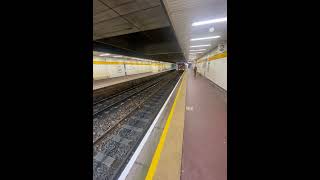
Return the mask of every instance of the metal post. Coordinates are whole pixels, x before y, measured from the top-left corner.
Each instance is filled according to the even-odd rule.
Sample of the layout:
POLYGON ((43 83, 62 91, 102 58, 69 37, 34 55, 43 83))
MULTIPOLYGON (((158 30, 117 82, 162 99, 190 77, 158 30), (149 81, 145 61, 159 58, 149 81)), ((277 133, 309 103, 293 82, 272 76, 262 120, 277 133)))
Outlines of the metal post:
POLYGON ((123 65, 124 65, 125 76, 127 76, 126 66, 125 61, 123 65))

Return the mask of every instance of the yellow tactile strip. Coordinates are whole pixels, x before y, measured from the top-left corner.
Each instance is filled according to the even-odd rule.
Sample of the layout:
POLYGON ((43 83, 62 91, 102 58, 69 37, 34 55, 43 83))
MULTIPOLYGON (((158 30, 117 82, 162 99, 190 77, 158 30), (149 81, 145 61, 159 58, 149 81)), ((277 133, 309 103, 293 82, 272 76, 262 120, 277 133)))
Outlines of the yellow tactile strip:
POLYGON ((186 86, 187 74, 185 73, 175 99, 162 134, 157 148, 148 171, 146 178, 146 180, 152 180, 150 179, 159 180, 180 180, 181 163, 182 153, 183 132, 184 124, 185 104, 186 86))

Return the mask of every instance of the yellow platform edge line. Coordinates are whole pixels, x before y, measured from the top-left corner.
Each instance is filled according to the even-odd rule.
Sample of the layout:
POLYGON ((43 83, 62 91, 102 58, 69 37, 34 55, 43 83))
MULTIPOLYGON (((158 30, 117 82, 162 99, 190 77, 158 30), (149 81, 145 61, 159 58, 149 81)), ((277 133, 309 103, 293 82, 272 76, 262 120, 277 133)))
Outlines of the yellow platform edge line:
POLYGON ((148 170, 147 176, 146 176, 145 180, 152 180, 154 175, 156 171, 157 166, 160 159, 160 157, 168 131, 173 114, 176 106, 177 100, 180 96, 181 89, 182 85, 183 82, 184 84, 185 73, 183 73, 183 77, 176 96, 173 104, 168 117, 163 131, 161 135, 160 140, 158 144, 155 152, 150 166, 148 170))

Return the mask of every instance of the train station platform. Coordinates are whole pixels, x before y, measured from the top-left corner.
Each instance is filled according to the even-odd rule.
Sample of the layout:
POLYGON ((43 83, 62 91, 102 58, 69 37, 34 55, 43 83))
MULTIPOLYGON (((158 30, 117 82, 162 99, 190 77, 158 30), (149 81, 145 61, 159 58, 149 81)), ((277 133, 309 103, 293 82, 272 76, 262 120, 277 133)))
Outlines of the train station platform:
POLYGON ((171 71, 169 70, 165 70, 163 71, 157 72, 153 72, 143 73, 131 75, 124 76, 112 78, 98 80, 94 80, 93 83, 93 90, 94 90, 110 86, 121 83, 137 79, 153 75, 168 71, 171 71))
POLYGON ((140 78, 148 76, 159 73, 160 72, 147 72, 149 73, 144 73, 131 75, 118 77, 105 79, 98 80, 94 80, 93 83, 93 90, 100 89, 100 88, 107 87, 112 85, 117 84, 124 82, 129 81, 140 78))
POLYGON ((226 100, 227 96, 225 91, 207 79, 199 75, 195 78, 191 70, 186 70, 183 79, 176 96, 156 150, 147 174, 146 179, 163 180, 192 180, 196 179, 207 180, 227 180, 227 144, 226 140, 227 136, 227 104, 226 100))

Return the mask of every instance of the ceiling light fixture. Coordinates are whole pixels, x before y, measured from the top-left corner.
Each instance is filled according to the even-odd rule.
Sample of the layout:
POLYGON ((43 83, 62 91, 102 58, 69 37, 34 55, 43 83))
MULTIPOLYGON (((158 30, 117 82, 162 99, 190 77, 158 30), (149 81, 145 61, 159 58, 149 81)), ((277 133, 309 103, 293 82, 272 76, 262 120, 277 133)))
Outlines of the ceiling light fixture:
POLYGON ((188 54, 193 54, 202 53, 204 52, 193 52, 191 53, 188 54))
POLYGON ((204 45, 200 45, 190 46, 191 48, 194 47, 203 47, 212 46, 210 44, 206 44, 204 45))
POLYGON ((220 36, 212 36, 208 37, 198 38, 191 39, 191 41, 205 40, 209 39, 220 38, 220 36))
POLYGON ((209 28, 209 32, 214 32, 215 28, 214 30, 214 27, 210 27, 212 28, 209 28))
POLYGON ((227 21, 227 17, 224 18, 212 19, 211 20, 201 21, 193 23, 192 22, 192 26, 197 26, 201 25, 210 24, 221 22, 227 21))
POLYGON ((207 49, 202 49, 192 50, 192 49, 189 51, 205 51, 207 49))
POLYGON ((116 55, 118 56, 112 56, 115 57, 124 57, 120 55, 116 55))
POLYGON ((111 54, 108 53, 104 53, 106 54, 101 54, 98 56, 109 56, 111 54))

